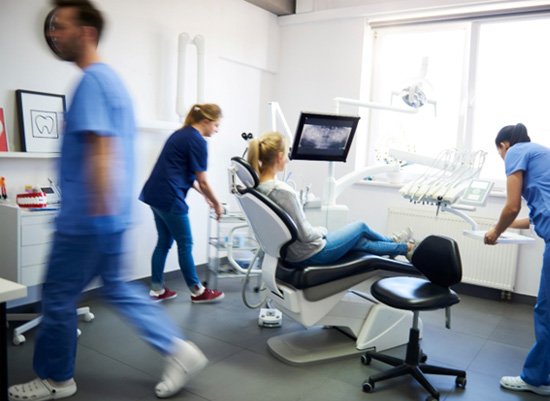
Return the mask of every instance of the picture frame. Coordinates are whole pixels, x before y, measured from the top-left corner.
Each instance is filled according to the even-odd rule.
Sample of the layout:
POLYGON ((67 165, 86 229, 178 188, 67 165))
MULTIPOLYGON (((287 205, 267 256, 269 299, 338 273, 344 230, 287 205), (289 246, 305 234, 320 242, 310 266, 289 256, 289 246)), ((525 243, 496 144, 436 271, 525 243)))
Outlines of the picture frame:
POLYGON ((4 109, 0 107, 0 152, 8 152, 9 150, 9 146, 7 130, 6 122, 5 118, 4 109))
POLYGON ((65 95, 39 92, 19 89, 21 90, 16 90, 16 98, 22 151, 27 152, 60 153, 61 139, 64 123, 64 117, 66 109, 65 95))

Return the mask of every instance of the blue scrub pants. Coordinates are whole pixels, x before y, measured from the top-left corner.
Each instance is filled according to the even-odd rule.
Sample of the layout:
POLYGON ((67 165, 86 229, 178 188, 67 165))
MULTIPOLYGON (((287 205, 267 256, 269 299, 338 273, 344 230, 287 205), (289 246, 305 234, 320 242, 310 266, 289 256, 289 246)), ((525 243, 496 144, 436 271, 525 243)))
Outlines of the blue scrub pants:
POLYGON ((188 214, 176 214, 163 211, 151 206, 158 234, 158 240, 152 256, 152 288, 156 290, 161 290, 164 286, 164 282, 163 277, 167 255, 175 239, 177 245, 179 266, 187 286, 192 290, 201 286, 200 280, 197 274, 192 252, 193 241, 190 223, 188 214))
POLYGON ((121 274, 123 250, 123 233, 100 235, 82 235, 78 236, 56 233, 45 279, 42 288, 42 321, 39 327, 34 352, 34 370, 41 379, 49 378, 55 381, 63 381, 73 378, 77 346, 77 320, 76 309, 82 290, 96 277, 100 277, 103 284, 101 291, 106 300, 114 306, 137 330, 144 340, 163 354, 169 354, 175 337, 181 337, 177 330, 160 305, 155 304, 146 296, 146 292, 138 285, 124 281, 121 274))
POLYGON ((535 343, 528 355, 524 365, 521 377, 526 383, 536 386, 545 385, 549 385, 550 365, 550 278, 550 242, 546 242, 539 290, 537 301, 534 309, 535 343))
POLYGON ((380 256, 385 255, 394 256, 407 254, 407 244, 394 242, 391 238, 380 234, 372 229, 363 222, 354 222, 331 232, 326 235, 326 244, 324 248, 316 254, 298 264, 303 265, 320 265, 329 264, 335 262, 351 251, 358 251, 380 256))

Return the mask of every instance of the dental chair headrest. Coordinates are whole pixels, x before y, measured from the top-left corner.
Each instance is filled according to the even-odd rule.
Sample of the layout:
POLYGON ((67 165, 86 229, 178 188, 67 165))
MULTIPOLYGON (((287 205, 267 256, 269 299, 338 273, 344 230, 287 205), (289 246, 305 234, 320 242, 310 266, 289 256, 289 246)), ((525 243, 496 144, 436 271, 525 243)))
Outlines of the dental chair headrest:
POLYGON ((437 235, 430 235, 423 240, 416 248, 412 257, 412 265, 434 283, 444 287, 448 287, 461 282, 462 276, 462 265, 458 245, 454 239, 445 236, 437 235))
POLYGON ((231 160, 232 164, 235 168, 235 172, 237 176, 244 186, 248 188, 255 188, 259 183, 259 178, 256 172, 252 167, 246 160, 241 157, 233 157, 231 160))

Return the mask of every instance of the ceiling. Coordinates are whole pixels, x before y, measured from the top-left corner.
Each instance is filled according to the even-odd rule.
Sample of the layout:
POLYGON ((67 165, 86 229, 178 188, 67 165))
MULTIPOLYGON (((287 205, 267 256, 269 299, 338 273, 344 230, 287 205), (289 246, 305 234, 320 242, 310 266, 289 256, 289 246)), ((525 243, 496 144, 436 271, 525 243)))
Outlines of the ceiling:
POLYGON ((289 15, 295 13, 296 5, 296 0, 244 0, 274 14, 278 16, 289 15))

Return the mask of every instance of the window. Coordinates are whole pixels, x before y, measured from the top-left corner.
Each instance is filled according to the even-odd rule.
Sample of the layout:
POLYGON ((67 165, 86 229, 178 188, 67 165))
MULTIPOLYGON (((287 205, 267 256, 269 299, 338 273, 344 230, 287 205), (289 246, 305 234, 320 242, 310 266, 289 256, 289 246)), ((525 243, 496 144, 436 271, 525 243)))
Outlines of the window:
POLYGON ((504 180, 504 166, 495 149, 494 139, 501 126, 522 122, 527 126, 532 141, 550 146, 550 95, 550 54, 544 50, 545 38, 550 37, 550 15, 499 18, 457 22, 437 23, 379 29, 374 31, 372 78, 369 99, 382 103, 402 104, 402 89, 411 85, 421 85, 428 98, 436 101, 436 106, 427 103, 414 114, 377 111, 370 111, 368 154, 370 164, 376 161, 377 155, 390 147, 412 150, 420 154, 434 156, 444 149, 455 148, 487 151, 487 157, 481 176, 501 184, 504 180))

